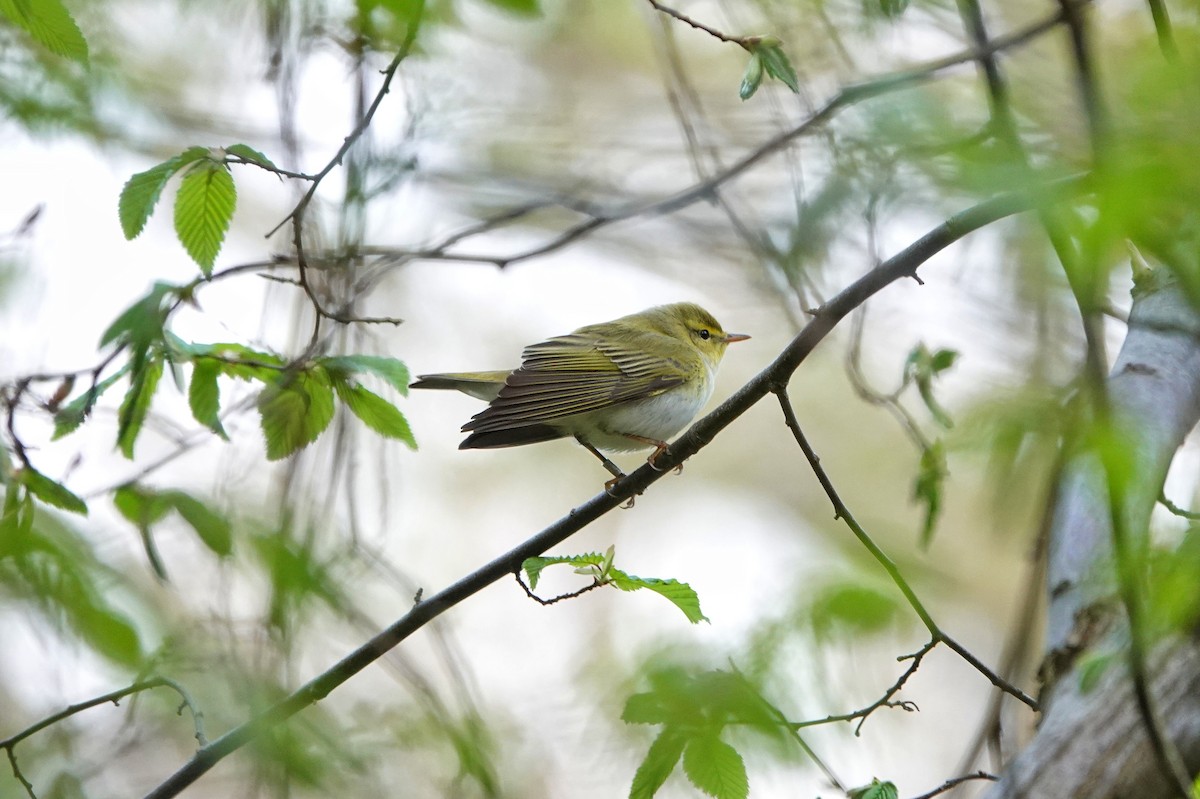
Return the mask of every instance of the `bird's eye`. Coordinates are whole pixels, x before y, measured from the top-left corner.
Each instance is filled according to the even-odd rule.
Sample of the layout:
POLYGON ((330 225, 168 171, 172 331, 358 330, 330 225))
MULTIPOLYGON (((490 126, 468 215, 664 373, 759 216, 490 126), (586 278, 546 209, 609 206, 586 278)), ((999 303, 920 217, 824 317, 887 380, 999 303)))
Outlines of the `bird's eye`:
POLYGON ((706 329, 700 329, 697 333, 701 339, 706 340, 710 339, 711 335, 710 331, 706 329))

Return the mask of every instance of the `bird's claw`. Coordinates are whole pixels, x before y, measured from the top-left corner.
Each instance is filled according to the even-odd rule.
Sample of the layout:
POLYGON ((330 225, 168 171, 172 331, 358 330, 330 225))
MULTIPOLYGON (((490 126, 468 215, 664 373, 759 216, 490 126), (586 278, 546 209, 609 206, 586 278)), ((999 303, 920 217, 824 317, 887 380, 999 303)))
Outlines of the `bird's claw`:
MULTIPOLYGON (((615 499, 619 499, 613 492, 618 483, 626 476, 622 474, 621 476, 612 478, 604 484, 604 489, 606 494, 615 499)), ((633 507, 635 502, 635 496, 630 496, 626 502, 620 506, 623 509, 628 509, 633 507)))

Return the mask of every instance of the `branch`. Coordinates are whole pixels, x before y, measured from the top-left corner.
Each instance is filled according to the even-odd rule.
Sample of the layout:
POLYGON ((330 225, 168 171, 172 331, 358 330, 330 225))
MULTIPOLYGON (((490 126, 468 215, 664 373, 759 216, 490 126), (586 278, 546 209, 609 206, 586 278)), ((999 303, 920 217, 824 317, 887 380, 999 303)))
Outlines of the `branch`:
POLYGON ((190 761, 146 795, 148 799, 174 797, 227 756, 325 696, 442 613, 518 569, 524 560, 542 554, 664 477, 670 470, 701 450, 717 434, 779 385, 785 385, 793 372, 844 316, 872 295, 901 278, 911 276, 929 258, 967 234, 1000 219, 1085 191, 1087 179, 1075 177, 990 199, 957 214, 852 284, 819 310, 811 321, 770 365, 714 411, 691 426, 653 466, 645 464, 607 491, 601 493, 525 542, 425 600, 365 644, 273 706, 200 749, 190 761))
MULTIPOLYGON (((450 254, 434 249, 440 259, 490 263, 502 268, 554 252, 591 233, 615 223, 634 218, 646 219, 669 214, 713 197, 718 188, 742 175, 760 162, 823 125, 844 109, 866 100, 931 80, 944 70, 975 60, 985 54, 1004 51, 1026 44, 1062 22, 1065 12, 1061 11, 1023 29, 994 39, 984 47, 976 47, 907 69, 844 87, 800 123, 768 140, 742 158, 707 179, 664 199, 648 203, 638 203, 606 212, 592 212, 592 217, 569 228, 544 244, 507 257, 475 254, 450 254)), ((1085 5, 1092 0, 1063 0, 1072 8, 1085 5)), ((403 253, 419 259, 423 253, 403 253)))
POLYGON ((834 507, 835 518, 843 520, 857 538, 888 574, 927 629, 931 636, 931 644, 944 643, 999 688, 1015 697, 1035 711, 1039 709, 1037 702, 989 668, 968 650, 941 630, 893 561, 883 551, 857 521, 841 499, 827 474, 820 464, 820 460, 802 432, 784 387, 778 387, 774 390, 778 397, 787 424, 810 464, 816 476, 834 507))
POLYGON ((178 710, 179 715, 187 707, 193 718, 196 739, 201 748, 207 744, 203 722, 203 715, 187 691, 179 683, 166 678, 156 677, 136 682, 127 687, 72 705, 33 724, 21 731, 0 741, 0 749, 5 750, 14 774, 32 799, 36 799, 33 786, 21 772, 16 758, 15 747, 24 740, 51 726, 85 710, 109 703, 119 706, 120 700, 128 696, 156 688, 167 687, 179 694, 181 701, 178 710))
POLYGON ((731 36, 697 21, 675 10, 664 5, 656 0, 648 0, 649 4, 658 11, 712 36, 723 42, 736 44, 746 49, 750 49, 750 45, 746 42, 747 37, 731 36))
POLYGON ((982 771, 977 772, 945 781, 942 785, 935 789, 915 797, 912 799, 931 799, 934 797, 947 792, 966 782, 977 780, 998 781, 997 777, 989 773, 982 771))
POLYGON ((808 727, 844 721, 849 722, 857 719, 859 723, 855 726, 854 734, 858 736, 865 721, 875 711, 884 707, 898 707, 906 711, 912 712, 918 709, 915 703, 906 700, 896 701, 892 699, 904 686, 909 678, 918 670, 924 657, 940 643, 934 638, 919 650, 912 654, 901 656, 898 660, 909 660, 913 661, 896 681, 878 700, 859 710, 844 714, 830 715, 820 719, 790 723, 790 727, 796 730, 808 727))
POLYGON ((405 39, 390 63, 383 72, 384 78, 373 100, 353 130, 345 138, 338 150, 322 169, 314 175, 304 177, 310 182, 310 186, 290 214, 274 228, 265 235, 269 238, 290 219, 293 229, 293 242, 299 274, 299 282, 314 308, 315 316, 309 347, 315 346, 319 338, 322 318, 327 318, 344 324, 357 321, 382 321, 399 324, 398 320, 387 319, 377 320, 361 320, 327 310, 323 307, 308 278, 308 266, 303 247, 303 224, 307 209, 322 181, 336 166, 340 165, 351 148, 365 133, 384 98, 390 91, 391 84, 401 63, 411 53, 421 21, 420 17, 425 5, 421 2, 416 18, 409 24, 405 39))

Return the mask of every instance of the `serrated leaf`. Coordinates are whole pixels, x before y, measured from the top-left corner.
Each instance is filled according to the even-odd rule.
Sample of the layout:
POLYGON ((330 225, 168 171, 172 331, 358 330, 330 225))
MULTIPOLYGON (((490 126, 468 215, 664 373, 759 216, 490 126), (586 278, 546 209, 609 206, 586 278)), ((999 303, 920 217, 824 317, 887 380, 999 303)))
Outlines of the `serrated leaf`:
POLYGON ((542 572, 545 567, 556 564, 568 564, 578 566, 597 566, 603 563, 604 556, 599 553, 586 553, 586 554, 567 556, 543 556, 528 558, 522 564, 522 568, 526 571, 530 584, 531 590, 535 588, 542 572))
POLYGON ((129 367, 127 363, 114 374, 86 390, 70 402, 60 407, 55 414, 55 427, 51 440, 57 440, 76 430, 86 418, 97 401, 102 394, 129 371, 129 367))
POLYGON ((324 358, 319 361, 330 373, 347 375, 366 372, 382 378, 403 395, 407 395, 410 378, 409 370, 403 362, 393 358, 364 355, 351 355, 324 358))
POLYGON ((756 52, 762 59, 763 68, 767 74, 782 82, 794 93, 799 93, 799 88, 797 75, 789 60, 780 45, 761 46, 756 52))
POLYGON ((168 342, 182 357, 195 363, 205 360, 209 360, 218 366, 222 374, 244 380, 259 380, 265 382, 271 382, 279 378, 286 363, 282 358, 273 354, 256 350, 237 343, 218 343, 208 344, 187 342, 169 337, 168 342))
POLYGON ((172 506, 195 531, 202 542, 212 551, 220 557, 228 557, 232 552, 232 527, 226 518, 214 511, 201 501, 182 491, 167 491, 162 494, 163 499, 172 506))
POLYGON ((26 467, 18 473, 21 484, 25 486, 30 494, 45 503, 58 508, 82 515, 88 515, 88 507, 83 500, 64 486, 32 468, 26 467))
POLYGON ((78 62, 86 64, 88 60, 88 48, 86 40, 75 21, 60 0, 37 0, 33 2, 18 0, 0 0, 0 12, 15 24, 27 31, 34 40, 51 52, 78 62))
POLYGON ((410 427, 402 413, 394 406, 379 396, 359 385, 353 385, 338 379, 334 384, 339 398, 361 421, 373 430, 383 436, 399 440, 415 450, 417 446, 410 427))
POLYGON ((687 739, 681 732, 671 727, 665 727, 652 743, 634 775, 629 795, 630 799, 651 799, 668 778, 679 761, 687 739))
POLYGON ((219 417, 220 405, 220 393, 218 378, 222 371, 221 363, 204 358, 195 360, 188 389, 189 406, 196 420, 207 427, 223 439, 228 440, 228 436, 222 425, 219 417))
POLYGON ((127 240, 132 240, 140 234, 153 211, 164 187, 170 179, 183 165, 180 157, 176 156, 145 171, 133 175, 125 184, 120 194, 118 208, 119 217, 123 232, 127 240))
POLYGON ((735 749, 712 734, 701 734, 688 740, 683 756, 683 766, 685 774, 698 789, 717 799, 747 799, 749 791, 748 780, 743 759, 735 749))
POLYGON ((127 459, 133 459, 135 443, 140 433, 163 370, 163 360, 155 358, 146 362, 143 368, 134 372, 131 378, 131 384, 122 402, 118 416, 118 430, 117 441, 119 449, 127 459))
POLYGON ((923 548, 928 546, 932 539, 934 529, 941 510, 941 497, 942 487, 948 474, 944 449, 939 440, 922 451, 919 470, 913 489, 913 499, 925 506, 925 510, 920 537, 920 544, 923 548))
POLYGON ((672 579, 644 578, 628 574, 618 569, 610 568, 607 573, 609 580, 619 589, 629 591, 645 588, 662 595, 680 609, 693 624, 708 620, 701 611, 697 593, 688 584, 672 579))
POLYGON ((334 411, 333 391, 326 379, 305 373, 280 376, 261 391, 257 402, 268 458, 273 461, 287 457, 315 440, 326 428, 332 419, 334 411))
POLYGON ((222 246, 236 206, 236 191, 232 177, 226 164, 203 160, 185 174, 176 197, 174 219, 177 236, 187 252, 200 267, 205 276, 210 276, 215 259, 222 246))
POLYGON ((751 52, 739 89, 739 96, 741 100, 746 101, 755 94, 760 86, 762 81, 764 69, 763 59, 758 52, 751 52))
POLYGON ((244 144, 238 143, 225 148, 227 153, 255 164, 267 167, 271 169, 277 169, 276 165, 263 153, 244 144))
POLYGON ((635 724, 663 724, 672 721, 675 715, 664 706, 658 692, 645 692, 631 695, 626 701, 620 719, 626 723, 635 724))

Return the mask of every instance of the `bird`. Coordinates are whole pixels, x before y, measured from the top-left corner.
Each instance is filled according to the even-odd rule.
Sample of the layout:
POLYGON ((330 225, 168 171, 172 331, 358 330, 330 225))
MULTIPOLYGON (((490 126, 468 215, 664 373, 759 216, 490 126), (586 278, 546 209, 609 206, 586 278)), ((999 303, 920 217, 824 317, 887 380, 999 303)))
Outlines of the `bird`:
POLYGON ((601 450, 623 452, 654 447, 647 461, 652 465, 668 448, 667 440, 688 425, 712 395, 717 369, 729 344, 751 338, 743 333, 726 333, 713 315, 695 303, 686 302, 657 306, 607 322, 587 326, 524 348, 519 368, 509 371, 462 372, 419 375, 411 388, 456 390, 490 403, 461 427, 468 434, 459 449, 486 449, 517 446, 571 437, 598 458, 613 477, 605 485, 608 491, 626 475, 601 450))

